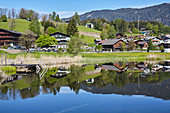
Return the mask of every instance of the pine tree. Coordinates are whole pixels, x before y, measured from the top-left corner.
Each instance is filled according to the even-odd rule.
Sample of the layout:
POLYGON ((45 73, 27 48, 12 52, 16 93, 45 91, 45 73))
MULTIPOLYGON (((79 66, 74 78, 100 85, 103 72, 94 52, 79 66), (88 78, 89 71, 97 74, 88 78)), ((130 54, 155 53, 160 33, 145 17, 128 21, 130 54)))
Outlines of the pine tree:
POLYGON ((58 14, 55 19, 55 21, 60 22, 60 19, 58 14))
POLYGON ((71 18, 69 24, 68 22, 67 34, 71 36, 74 36, 75 33, 78 33, 78 29, 75 21, 73 17, 72 21, 71 18))
POLYGON ((72 17, 74 18, 77 25, 81 24, 80 23, 80 18, 77 12, 76 12, 74 16, 72 17))

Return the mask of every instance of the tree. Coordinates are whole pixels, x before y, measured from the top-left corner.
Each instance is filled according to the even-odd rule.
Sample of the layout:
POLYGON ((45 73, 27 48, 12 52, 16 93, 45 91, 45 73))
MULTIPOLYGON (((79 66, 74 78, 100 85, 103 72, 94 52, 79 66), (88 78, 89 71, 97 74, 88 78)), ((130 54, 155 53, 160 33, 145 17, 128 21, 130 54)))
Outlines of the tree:
POLYGON ((147 53, 148 52, 151 50, 153 50, 153 44, 151 38, 148 43, 147 53))
POLYGON ((121 46, 121 51, 125 51, 126 49, 126 45, 124 41, 121 46))
POLYGON ((135 28, 131 31, 134 33, 139 33, 139 30, 136 28, 135 28))
POLYGON ((9 30, 14 30, 15 28, 15 20, 13 19, 9 21, 9 30))
POLYGON ((27 19, 28 18, 28 14, 26 9, 22 8, 20 11, 19 17, 22 19, 27 19))
POLYGON ((123 35, 126 31, 127 32, 128 27, 128 23, 124 20, 121 21, 120 31, 123 35))
POLYGON ((76 12, 74 16, 73 17, 77 25, 81 24, 80 23, 80 18, 77 12, 76 12))
POLYGON ((60 22, 60 19, 58 14, 55 19, 55 21, 60 22))
POLYGON ((0 19, 1 19, 2 22, 7 22, 7 18, 6 15, 1 15, 0 19))
POLYGON ((46 21, 47 21, 47 15, 43 15, 42 18, 42 22, 41 20, 42 26, 44 26, 46 21))
POLYGON ((98 45, 95 47, 95 51, 100 51, 98 52, 102 51, 103 47, 102 45, 98 45))
POLYGON ((40 28, 40 22, 39 24, 38 20, 34 20, 36 19, 32 20, 29 26, 29 29, 38 36, 40 36, 41 33, 40 28))
POLYGON ((158 35, 159 30, 159 26, 158 25, 154 25, 152 29, 156 35, 157 33, 158 35))
POLYGON ((47 32, 49 36, 51 34, 57 32, 57 30, 56 29, 52 27, 48 27, 47 32))
POLYGON ((57 40, 55 39, 56 38, 48 35, 42 35, 44 36, 40 36, 36 41, 37 42, 35 42, 38 47, 47 47, 53 45, 57 45, 57 40))
POLYGON ((33 34, 32 32, 28 31, 26 31, 26 33, 20 37, 19 38, 19 44, 26 47, 27 48, 33 47, 35 45, 33 45, 36 39, 36 38, 33 34))
POLYGON ((164 46, 162 44, 160 47, 161 52, 164 52, 164 46))
POLYGON ((62 23, 58 24, 57 28, 57 32, 59 32, 67 34, 67 25, 65 23, 62 23))
POLYGON ((8 14, 8 19, 11 19, 11 11, 9 9, 8 14))
POLYGON ((111 25, 110 29, 108 31, 108 37, 109 39, 116 38, 116 31, 113 25, 111 25))
POLYGON ((102 40, 108 39, 108 30, 107 29, 103 27, 102 32, 101 30, 100 36, 102 40))
POLYGON ((128 43, 128 48, 129 50, 133 50, 135 46, 135 44, 133 40, 130 40, 128 43))
POLYGON ((74 36, 77 32, 78 34, 78 29, 75 21, 73 17, 72 21, 71 18, 68 24, 67 33, 67 34, 71 36, 74 36))
POLYGON ((149 23, 146 25, 146 27, 147 29, 152 30, 153 25, 149 23))
POLYGON ((52 19, 55 20, 56 14, 55 12, 52 12, 52 19))
POLYGON ((121 23, 121 19, 116 19, 114 23, 115 23, 115 25, 116 31, 120 33, 121 31, 120 32, 121 23))
POLYGON ((71 40, 68 45, 68 49, 67 49, 69 53, 76 55, 81 51, 81 46, 83 45, 82 42, 82 37, 79 36, 77 32, 75 35, 71 37, 71 40))

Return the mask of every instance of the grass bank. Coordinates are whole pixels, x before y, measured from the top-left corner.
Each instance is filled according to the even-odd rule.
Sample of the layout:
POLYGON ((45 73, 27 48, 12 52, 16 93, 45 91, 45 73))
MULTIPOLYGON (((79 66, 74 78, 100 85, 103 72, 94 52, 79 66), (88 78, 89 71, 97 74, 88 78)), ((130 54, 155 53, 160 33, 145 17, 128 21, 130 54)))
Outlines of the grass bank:
POLYGON ((170 60, 170 53, 158 53, 148 52, 150 53, 146 52, 123 52, 121 53, 83 53, 82 56, 84 58, 88 61, 93 60, 93 62, 98 61, 98 62, 101 61, 113 61, 117 60, 122 61, 126 60, 131 61, 137 61, 152 60, 170 60))

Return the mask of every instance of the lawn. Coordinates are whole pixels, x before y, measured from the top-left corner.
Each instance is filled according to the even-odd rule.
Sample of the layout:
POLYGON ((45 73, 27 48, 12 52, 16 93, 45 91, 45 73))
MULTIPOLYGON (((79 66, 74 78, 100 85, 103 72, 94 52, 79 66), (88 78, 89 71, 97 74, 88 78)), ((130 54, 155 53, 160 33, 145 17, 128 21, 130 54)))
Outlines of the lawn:
POLYGON ((99 59, 103 60, 101 59, 105 60, 103 59, 108 60, 134 60, 132 61, 137 60, 135 61, 141 60, 139 61, 144 60, 169 60, 170 58, 170 53, 156 53, 148 52, 150 53, 144 52, 123 52, 121 53, 82 53, 82 57, 87 58, 99 60, 99 59))
POLYGON ((78 31, 91 32, 97 33, 101 33, 102 32, 94 29, 93 29, 82 26, 78 26, 78 31))
MULTIPOLYGON (((24 33, 28 30, 29 30, 29 27, 30 21, 29 21, 22 19, 15 19, 15 26, 16 24, 14 31, 16 31, 24 33)), ((0 22, 0 28, 5 29, 9 29, 9 22, 12 20, 10 19, 9 18, 7 22, 0 22)), ((41 31, 43 31, 43 27, 41 25, 41 31)))
POLYGON ((99 38, 88 36, 84 36, 83 42, 92 44, 93 42, 94 44, 94 39, 101 39, 99 38))

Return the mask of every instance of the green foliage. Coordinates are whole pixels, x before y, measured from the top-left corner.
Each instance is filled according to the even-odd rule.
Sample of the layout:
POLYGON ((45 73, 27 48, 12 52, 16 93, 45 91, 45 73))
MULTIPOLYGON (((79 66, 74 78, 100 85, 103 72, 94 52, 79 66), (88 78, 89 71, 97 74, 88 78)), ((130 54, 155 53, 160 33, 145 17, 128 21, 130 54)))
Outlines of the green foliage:
POLYGON ((82 37, 81 37, 77 34, 73 36, 72 35, 71 40, 68 45, 68 49, 67 49, 69 53, 76 55, 81 51, 81 46, 83 45, 82 42, 82 37))
POLYGON ((119 19, 116 19, 114 23, 115 23, 115 27, 117 32, 120 33, 121 32, 120 27, 121 29, 121 21, 123 20, 119 19))
POLYGON ((49 36, 51 34, 57 32, 57 30, 56 29, 52 27, 48 27, 47 32, 49 36))
POLYGON ((134 33, 139 33, 139 30, 136 28, 135 28, 131 31, 134 33))
POLYGON ((103 40, 107 39, 109 35, 108 36, 108 31, 107 26, 108 28, 107 24, 104 24, 102 30, 101 34, 100 35, 101 39, 103 40))
POLYGON ((147 29, 152 30, 153 26, 151 23, 148 23, 146 26, 147 29))
POLYGON ((71 36, 74 36, 77 32, 78 34, 78 30, 74 17, 72 20, 71 18, 68 24, 67 33, 67 34, 71 36))
POLYGON ((38 20, 32 20, 29 26, 29 29, 38 36, 42 35, 41 34, 40 27, 40 22, 39 24, 38 20))
POLYGON ((108 37, 109 39, 116 38, 116 31, 113 25, 111 25, 110 29, 108 31, 108 37))
POLYGON ((7 22, 7 18, 6 15, 1 15, 0 19, 2 23, 3 22, 7 22))
POLYGON ((74 16, 73 17, 77 25, 81 24, 80 23, 80 18, 77 12, 76 12, 74 16))
POLYGON ((10 66, 4 66, 0 68, 2 71, 7 72, 16 72, 16 67, 10 66))
POLYGON ((156 34, 158 34, 159 30, 159 26, 158 25, 154 25, 152 29, 155 33, 156 34))
POLYGON ((133 50, 135 46, 135 44, 133 40, 130 40, 128 43, 128 50, 133 50))
POLYGON ((61 24, 58 24, 57 28, 57 32, 59 32, 67 34, 67 24, 63 23, 59 23, 61 24))
POLYGON ((59 15, 57 15, 55 19, 56 22, 60 22, 61 21, 59 17, 59 15))
POLYGON ((154 48, 151 38, 148 43, 148 47, 147 50, 149 53, 149 51, 154 49, 154 48))
POLYGON ((122 46, 121 49, 121 51, 125 51, 126 49, 126 43, 123 42, 121 46, 122 46))
POLYGON ((95 51, 100 51, 98 52, 102 51, 103 47, 102 45, 98 45, 95 47, 95 51))
POLYGON ((162 44, 160 47, 161 52, 162 51, 164 50, 164 46, 162 44))
POLYGON ((36 41, 36 45, 39 47, 47 47, 53 45, 57 45, 57 39, 56 41, 55 37, 52 37, 48 35, 42 35, 44 36, 40 36, 36 41))

